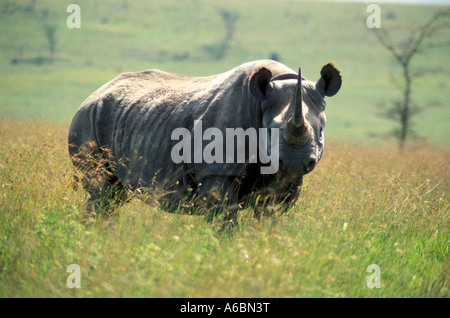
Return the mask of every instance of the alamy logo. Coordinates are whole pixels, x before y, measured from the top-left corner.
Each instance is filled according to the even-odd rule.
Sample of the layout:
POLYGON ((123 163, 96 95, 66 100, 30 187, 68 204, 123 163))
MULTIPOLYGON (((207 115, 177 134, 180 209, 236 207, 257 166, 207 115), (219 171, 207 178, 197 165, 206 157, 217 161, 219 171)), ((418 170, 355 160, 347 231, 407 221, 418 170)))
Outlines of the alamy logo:
POLYGON ((81 276, 80 278, 81 273, 80 266, 76 264, 71 264, 67 267, 66 272, 71 273, 68 277, 66 281, 66 284, 68 288, 81 288, 81 276))
POLYGON ((79 5, 75 4, 71 4, 67 7, 66 12, 71 13, 68 17, 66 21, 66 23, 67 27, 72 29, 75 28, 80 28, 81 26, 81 10, 79 5))
POLYGON ((381 28, 381 16, 380 14, 381 10, 379 5, 375 4, 370 4, 367 8, 367 13, 371 13, 367 18, 366 23, 367 27, 371 29, 374 28, 381 28))
POLYGON ((270 149, 267 149, 268 133, 268 128, 259 128, 258 132, 255 128, 250 127, 245 130, 242 128, 225 128, 225 148, 224 145, 224 137, 221 129, 215 127, 207 128, 203 133, 202 120, 196 120, 192 131, 193 137, 187 128, 178 128, 174 129, 171 135, 171 140, 180 140, 171 150, 171 158, 174 163, 200 163, 204 162, 208 164, 217 163, 245 163, 247 157, 249 163, 257 163, 259 157, 259 162, 270 165, 260 167, 261 174, 273 174, 277 172, 279 167, 279 128, 274 128, 270 129, 270 149), (203 147, 203 141, 208 141, 210 142, 203 147), (248 156, 246 156, 246 150, 248 144, 248 156))
POLYGON ((367 277, 366 283, 367 287, 371 289, 375 287, 376 288, 381 288, 381 273, 380 266, 376 264, 372 264, 367 267, 366 272, 369 273, 373 273, 367 277))

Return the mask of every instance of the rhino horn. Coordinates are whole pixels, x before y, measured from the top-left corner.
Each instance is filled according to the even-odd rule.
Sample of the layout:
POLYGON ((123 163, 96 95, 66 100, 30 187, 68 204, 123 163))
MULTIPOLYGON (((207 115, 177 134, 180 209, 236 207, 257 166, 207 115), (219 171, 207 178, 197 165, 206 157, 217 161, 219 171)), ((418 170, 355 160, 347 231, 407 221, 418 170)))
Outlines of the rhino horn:
POLYGON ((302 108, 303 99, 302 94, 302 83, 301 68, 299 68, 298 77, 298 81, 295 92, 294 103, 290 105, 294 108, 292 117, 287 121, 286 126, 284 132, 284 137, 286 141, 292 144, 299 145, 303 145, 306 141, 305 137, 307 130, 307 125, 304 118, 302 108))

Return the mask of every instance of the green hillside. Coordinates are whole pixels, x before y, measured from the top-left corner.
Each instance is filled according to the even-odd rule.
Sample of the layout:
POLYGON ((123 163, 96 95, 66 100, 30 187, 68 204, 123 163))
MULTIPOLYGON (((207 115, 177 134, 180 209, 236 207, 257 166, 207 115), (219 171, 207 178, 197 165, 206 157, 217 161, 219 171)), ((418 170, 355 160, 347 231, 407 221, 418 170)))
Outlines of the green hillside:
MULTIPOLYGON (((71 1, 1 1, 0 6, 0 26, 2 33, 0 40, 0 116, 19 120, 27 119, 57 122, 68 125, 79 104, 97 88, 121 72, 156 68, 187 75, 209 75, 225 71, 247 61, 275 57, 295 70, 300 66, 308 79, 318 79, 320 67, 332 59, 343 71, 344 84, 340 93, 328 101, 326 134, 330 139, 375 140, 392 129, 394 124, 378 116, 383 103, 402 96, 395 80, 400 70, 389 54, 377 41, 365 24, 367 4, 290 1, 208 1, 204 0, 180 1, 78 1, 81 11, 81 29, 70 29, 65 24, 70 14, 65 11, 71 1), (234 22, 227 37, 224 15, 234 22), (49 47, 50 42, 55 42, 53 60, 49 47), (53 35, 48 35, 47 29, 54 29, 53 35)), ((450 59, 446 47, 428 50, 413 60, 413 68, 418 71, 430 70, 414 84, 413 98, 420 104, 436 103, 440 105, 415 118, 414 125, 420 135, 439 142, 449 141, 450 133, 447 128, 450 112, 447 103, 450 96, 450 59)), ((392 5, 382 4, 381 9, 381 25, 396 30, 399 39, 404 38, 413 25, 426 21, 439 7, 392 5)), ((439 43, 449 40, 449 32, 440 32, 434 40, 439 43)))

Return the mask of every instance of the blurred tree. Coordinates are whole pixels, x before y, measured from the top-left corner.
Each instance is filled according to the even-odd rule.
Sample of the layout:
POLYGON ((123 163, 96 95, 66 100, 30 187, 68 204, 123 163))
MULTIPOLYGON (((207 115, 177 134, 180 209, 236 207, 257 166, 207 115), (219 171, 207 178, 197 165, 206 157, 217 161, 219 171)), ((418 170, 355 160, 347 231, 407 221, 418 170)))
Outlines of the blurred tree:
POLYGON ((239 15, 235 12, 230 11, 226 10, 218 10, 219 13, 222 18, 224 26, 225 32, 224 38, 223 38, 222 42, 222 46, 226 48, 227 48, 231 45, 235 32, 235 24, 238 19, 239 15))
POLYGON ((278 52, 274 51, 269 55, 269 59, 276 61, 280 61, 280 54, 279 56, 278 52))
POLYGON ((399 148, 403 149, 407 138, 414 134, 411 125, 411 117, 429 108, 431 105, 419 106, 412 102, 411 97, 412 83, 420 74, 411 72, 411 61, 413 57, 427 49, 437 47, 449 45, 449 43, 430 43, 424 40, 432 37, 435 33, 446 28, 449 28, 450 24, 442 19, 450 17, 450 10, 446 10, 437 12, 423 24, 413 29, 409 37, 395 45, 389 33, 389 29, 385 27, 381 28, 371 28, 378 40, 392 55, 401 67, 402 71, 402 88, 403 96, 402 100, 393 102, 391 107, 382 114, 385 117, 400 123, 400 128, 393 133, 399 142, 399 148))
POLYGON ((219 9, 218 12, 222 19, 223 24, 225 33, 222 39, 217 44, 211 45, 207 45, 203 48, 215 59, 219 59, 223 58, 227 50, 229 49, 234 38, 236 27, 236 22, 239 17, 238 13, 228 10, 223 9, 219 9))
POLYGON ((57 29, 56 25, 48 24, 44 24, 43 26, 43 30, 45 34, 47 41, 49 53, 49 57, 51 62, 53 61, 56 50, 56 45, 57 41, 56 34, 56 29, 57 29))

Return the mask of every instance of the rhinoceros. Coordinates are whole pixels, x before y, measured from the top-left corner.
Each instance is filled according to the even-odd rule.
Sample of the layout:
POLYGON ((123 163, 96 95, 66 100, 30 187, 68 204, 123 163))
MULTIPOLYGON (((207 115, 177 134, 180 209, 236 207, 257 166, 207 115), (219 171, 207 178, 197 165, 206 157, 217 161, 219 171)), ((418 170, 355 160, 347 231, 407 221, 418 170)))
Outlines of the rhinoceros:
POLYGON ((324 145, 325 107, 325 96, 334 96, 340 89, 342 81, 339 69, 331 62, 323 66, 317 82, 307 80, 287 66, 273 60, 260 60, 246 63, 224 73, 206 77, 191 77, 173 74, 154 69, 138 72, 123 73, 101 87, 83 102, 74 116, 69 133, 69 152, 81 182, 90 195, 88 206, 93 211, 107 207, 113 207, 128 199, 133 194, 158 192, 160 201, 173 208, 182 202, 204 207, 245 205, 256 198, 270 197, 271 202, 290 207, 298 198, 304 175, 310 173, 321 159, 324 145), (256 135, 257 143, 250 144, 256 135), (230 131, 236 135, 227 136, 230 131))

